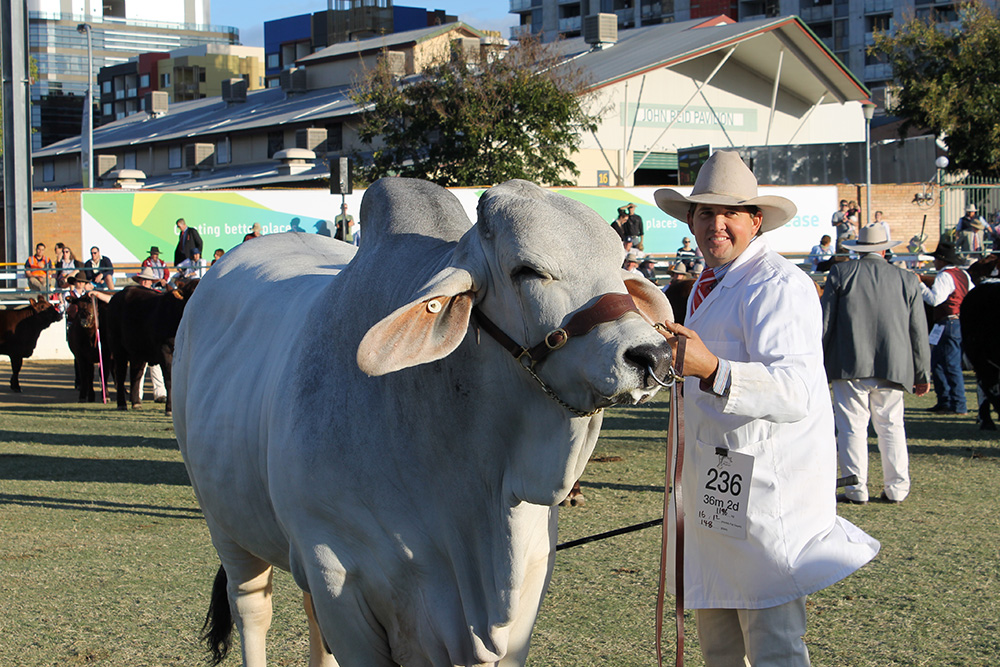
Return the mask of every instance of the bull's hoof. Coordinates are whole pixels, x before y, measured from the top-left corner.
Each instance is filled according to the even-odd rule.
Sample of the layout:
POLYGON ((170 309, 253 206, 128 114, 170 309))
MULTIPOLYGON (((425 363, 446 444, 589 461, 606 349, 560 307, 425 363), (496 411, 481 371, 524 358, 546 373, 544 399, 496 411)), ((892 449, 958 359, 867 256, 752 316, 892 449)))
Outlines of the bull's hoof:
POLYGON ((116 408, 120 411, 127 411, 128 409, 127 405, 125 404, 118 404, 116 408))
MULTIPOLYGON (((88 402, 88 399, 86 397, 82 396, 81 395, 78 399, 78 403, 84 403, 88 402)), ((90 402, 94 401, 92 400, 94 399, 90 399, 90 402)))
POLYGON ((172 410, 170 409, 166 409, 165 411, 165 415, 170 416, 172 416, 172 410))
POLYGON ((140 403, 132 403, 132 409, 135 410, 139 410, 142 408, 142 404, 140 403))
POLYGON ((569 500, 570 505, 574 507, 580 507, 586 504, 586 498, 582 494, 578 494, 580 495, 570 497, 569 500))
POLYGON ((979 424, 980 431, 981 430, 994 431, 998 430, 994 422, 990 421, 988 422, 984 421, 979 424))
POLYGON ((19 384, 11 384, 11 390, 16 393, 21 393, 21 388, 19 384))

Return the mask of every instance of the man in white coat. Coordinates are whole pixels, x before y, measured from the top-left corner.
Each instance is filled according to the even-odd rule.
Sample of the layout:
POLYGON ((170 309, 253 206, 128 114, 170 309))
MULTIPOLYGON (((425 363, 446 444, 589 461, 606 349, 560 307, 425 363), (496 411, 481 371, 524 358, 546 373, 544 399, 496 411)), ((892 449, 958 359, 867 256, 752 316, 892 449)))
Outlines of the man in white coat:
POLYGON ((702 167, 690 197, 667 188, 655 192, 656 205, 677 219, 686 219, 707 264, 689 299, 686 326, 666 323, 672 334, 687 338, 683 369, 687 442, 681 486, 687 500, 683 575, 685 605, 694 610, 706 667, 742 665, 796 667, 810 664, 803 637, 806 629, 806 596, 851 574, 877 555, 878 542, 836 515, 836 457, 832 409, 823 362, 821 310, 815 286, 807 275, 770 248, 762 233, 781 227, 796 214, 795 204, 780 196, 757 196, 757 181, 736 152, 716 152, 702 167))

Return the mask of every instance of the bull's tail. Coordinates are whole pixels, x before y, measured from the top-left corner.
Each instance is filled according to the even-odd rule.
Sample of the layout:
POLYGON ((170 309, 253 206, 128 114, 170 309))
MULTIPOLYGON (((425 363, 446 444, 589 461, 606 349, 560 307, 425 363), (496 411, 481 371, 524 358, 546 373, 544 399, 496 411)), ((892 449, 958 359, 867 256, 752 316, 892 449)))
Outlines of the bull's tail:
POLYGON ((203 627, 200 639, 206 643, 208 650, 211 654, 210 664, 214 666, 219 665, 226 657, 231 646, 233 619, 228 597, 227 587, 228 581, 224 568, 220 566, 214 581, 209 607, 203 627))

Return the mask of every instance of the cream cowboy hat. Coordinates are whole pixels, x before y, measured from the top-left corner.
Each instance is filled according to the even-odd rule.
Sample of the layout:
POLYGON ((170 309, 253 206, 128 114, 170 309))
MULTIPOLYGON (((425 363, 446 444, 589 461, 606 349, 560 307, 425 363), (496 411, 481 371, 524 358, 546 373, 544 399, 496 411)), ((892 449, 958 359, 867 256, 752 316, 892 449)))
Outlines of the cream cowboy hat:
POLYGON ((148 266, 143 268, 139 273, 133 274, 129 277, 135 282, 138 283, 142 280, 147 280, 156 281, 160 280, 159 276, 153 273, 152 269, 148 266))
POLYGON ((672 189, 666 188, 657 190, 654 194, 654 199, 658 207, 676 219, 686 221, 691 204, 706 204, 736 206, 756 206, 762 211, 763 217, 761 232, 771 231, 780 227, 790 220, 797 212, 796 204, 783 197, 770 195, 758 196, 757 191, 758 185, 755 177, 736 151, 717 151, 702 166, 690 195, 686 197, 672 189))
POLYGON ((877 252, 894 247, 902 242, 888 239, 884 228, 880 223, 863 227, 860 231, 857 239, 843 241, 844 246, 852 248, 857 251, 863 253, 877 252))

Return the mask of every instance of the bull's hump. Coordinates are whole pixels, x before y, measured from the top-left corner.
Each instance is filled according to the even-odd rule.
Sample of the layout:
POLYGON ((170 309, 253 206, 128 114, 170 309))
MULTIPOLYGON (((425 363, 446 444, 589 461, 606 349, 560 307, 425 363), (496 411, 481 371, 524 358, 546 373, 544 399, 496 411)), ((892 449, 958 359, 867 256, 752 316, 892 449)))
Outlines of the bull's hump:
POLYGON ((459 240, 471 226, 471 222, 457 198, 445 188, 425 180, 400 178, 384 178, 377 181, 367 189, 361 205, 361 216, 362 232, 365 245, 377 244, 391 236, 414 235, 433 238, 448 242, 459 240))

